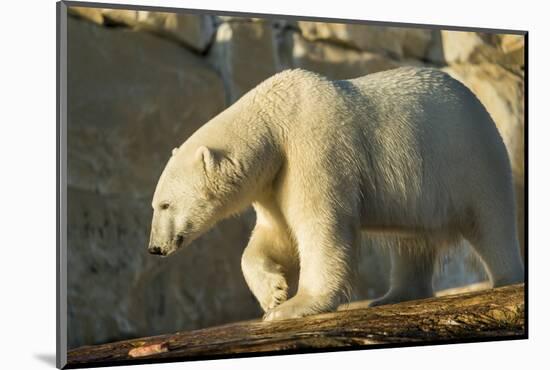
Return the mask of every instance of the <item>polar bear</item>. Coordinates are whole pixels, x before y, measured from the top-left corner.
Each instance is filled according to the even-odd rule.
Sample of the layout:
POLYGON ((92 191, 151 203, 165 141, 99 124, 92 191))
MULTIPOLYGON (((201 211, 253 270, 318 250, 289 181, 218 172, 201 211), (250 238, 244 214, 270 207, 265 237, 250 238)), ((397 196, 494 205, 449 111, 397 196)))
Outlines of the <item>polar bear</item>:
POLYGON ((264 320, 290 319, 333 310, 351 292, 362 231, 393 237, 391 288, 375 305, 427 297, 433 294, 431 283, 435 255, 462 238, 469 240, 482 260, 494 287, 522 281, 524 273, 516 234, 514 200, 510 164, 504 144, 489 114, 475 96, 463 85, 445 73, 435 69, 405 67, 347 80, 331 81, 317 74, 300 69, 284 71, 266 80, 200 128, 173 153, 159 179, 152 201, 153 215, 149 252, 166 256, 187 245, 222 219, 253 205, 258 220, 242 257, 242 270, 246 281, 265 313, 264 320))

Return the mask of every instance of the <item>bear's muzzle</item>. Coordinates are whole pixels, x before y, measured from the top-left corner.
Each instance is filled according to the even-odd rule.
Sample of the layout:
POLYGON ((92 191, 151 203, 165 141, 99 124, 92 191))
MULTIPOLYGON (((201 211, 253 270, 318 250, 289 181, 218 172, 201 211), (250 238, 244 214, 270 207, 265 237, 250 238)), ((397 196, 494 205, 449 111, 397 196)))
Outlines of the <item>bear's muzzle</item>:
POLYGON ((150 254, 157 255, 162 255, 165 253, 163 253, 161 248, 157 246, 150 246, 148 247, 148 251, 150 254))

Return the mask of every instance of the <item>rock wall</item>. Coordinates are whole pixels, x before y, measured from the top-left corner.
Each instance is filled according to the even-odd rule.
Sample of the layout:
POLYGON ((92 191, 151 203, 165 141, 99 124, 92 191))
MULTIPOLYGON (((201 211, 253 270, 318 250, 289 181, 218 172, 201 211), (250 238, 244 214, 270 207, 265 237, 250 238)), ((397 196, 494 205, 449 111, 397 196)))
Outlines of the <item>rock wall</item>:
MULTIPOLYGON (((68 259, 69 348, 126 338, 200 328, 233 321, 260 317, 260 309, 246 286, 240 270, 240 257, 254 223, 252 211, 221 223, 186 250, 168 259, 153 258, 146 254, 151 215, 150 202, 156 182, 173 148, 181 143, 199 127, 266 78, 286 68, 301 67, 338 79, 351 78, 404 65, 425 65, 442 68, 471 88, 486 106, 501 131, 512 161, 518 202, 518 228, 523 236, 524 120, 523 37, 511 35, 492 35, 479 33, 277 20, 72 7, 68 27, 68 259)), ((356 299, 372 298, 384 293, 388 285, 389 262, 386 250, 374 239, 365 239, 360 265, 360 278, 356 299)), ((433 283, 439 290, 484 279, 484 273, 465 243, 451 256, 442 256, 441 268, 433 283)))

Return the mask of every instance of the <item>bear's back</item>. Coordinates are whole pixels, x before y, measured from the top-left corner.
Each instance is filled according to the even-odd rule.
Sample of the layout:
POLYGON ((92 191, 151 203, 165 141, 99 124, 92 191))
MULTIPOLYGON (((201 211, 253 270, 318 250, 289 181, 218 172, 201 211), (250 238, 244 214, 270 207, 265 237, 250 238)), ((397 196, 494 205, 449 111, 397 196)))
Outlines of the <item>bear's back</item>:
POLYGON ((461 83, 450 76, 446 73, 434 68, 414 67, 403 67, 371 74, 350 80, 334 81, 335 86, 344 87, 353 94, 358 94, 363 97, 371 110, 375 110, 382 114, 385 108, 393 113, 401 111, 415 112, 419 110, 426 110, 443 108, 450 114, 453 110, 484 109, 473 93, 461 83))
POLYGON ((402 135, 413 133, 425 138, 431 137, 428 141, 441 143, 441 150, 448 149, 449 139, 471 141, 473 137, 478 145, 495 141, 500 142, 500 136, 489 114, 473 92, 446 73, 432 68, 403 67, 376 73, 350 80, 334 81, 334 85, 345 92, 350 102, 361 105, 354 107, 353 111, 364 119, 358 117, 363 130, 369 137, 376 129, 402 135))

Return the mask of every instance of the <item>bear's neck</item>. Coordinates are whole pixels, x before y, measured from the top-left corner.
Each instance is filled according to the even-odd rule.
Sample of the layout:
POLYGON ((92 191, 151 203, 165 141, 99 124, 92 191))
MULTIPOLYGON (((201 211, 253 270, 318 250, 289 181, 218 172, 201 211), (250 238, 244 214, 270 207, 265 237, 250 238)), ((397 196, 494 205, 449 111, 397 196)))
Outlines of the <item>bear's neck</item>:
MULTIPOLYGON (((241 212, 258 199, 273 182, 283 163, 283 146, 286 127, 277 122, 270 112, 265 111, 265 99, 248 94, 228 108, 198 130, 190 139, 192 146, 205 145, 213 150, 223 153, 239 172, 237 177, 232 181, 239 181, 238 185, 239 191, 231 201, 228 213, 232 214, 241 212)), ((277 109, 278 114, 281 109, 277 109)))

